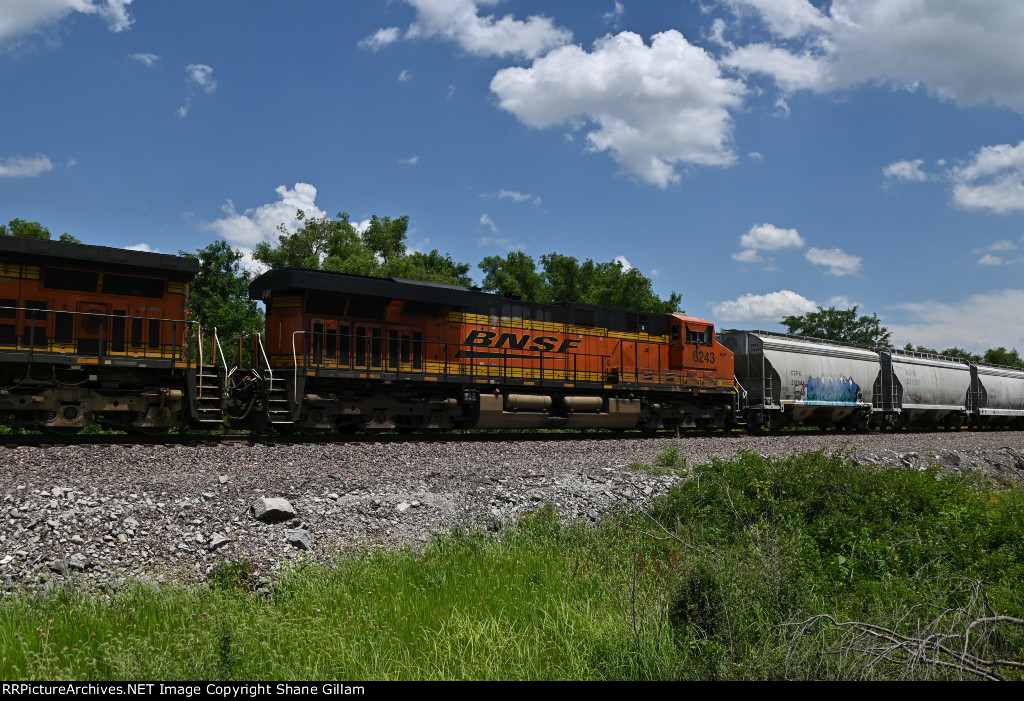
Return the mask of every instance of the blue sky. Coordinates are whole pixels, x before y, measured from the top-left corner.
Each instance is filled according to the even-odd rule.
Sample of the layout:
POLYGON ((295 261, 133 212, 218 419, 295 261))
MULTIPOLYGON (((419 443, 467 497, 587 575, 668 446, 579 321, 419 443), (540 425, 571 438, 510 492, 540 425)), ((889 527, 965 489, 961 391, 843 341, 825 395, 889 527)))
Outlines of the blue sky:
POLYGON ((0 0, 0 220, 29 219, 95 244, 163 251, 195 250, 221 236, 242 250, 273 237, 279 224, 294 228, 294 213, 411 216, 410 245, 420 250, 438 249, 475 266, 483 257, 520 249, 535 257, 552 251, 601 261, 618 258, 653 278, 658 293, 680 292, 687 313, 710 318, 721 328, 778 328, 778 317, 833 304, 878 314, 900 343, 981 350, 1000 345, 1024 350, 1024 41, 1024 4, 1017 0, 726 0, 542 2, 515 0, 264 1, 260 0, 0 0))

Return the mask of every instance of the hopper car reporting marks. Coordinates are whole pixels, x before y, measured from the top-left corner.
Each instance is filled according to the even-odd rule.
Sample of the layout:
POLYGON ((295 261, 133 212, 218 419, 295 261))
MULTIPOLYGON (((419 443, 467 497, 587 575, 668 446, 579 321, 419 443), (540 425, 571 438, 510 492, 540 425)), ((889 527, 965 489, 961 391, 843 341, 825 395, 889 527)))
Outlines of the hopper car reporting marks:
POLYGON ((218 427, 222 424, 222 399, 225 373, 215 366, 215 334, 205 344, 197 326, 187 319, 187 287, 198 271, 197 259, 71 243, 0 236, 0 421, 5 425, 40 429, 51 433, 72 434, 94 423, 131 432, 160 433, 177 426, 218 427))
POLYGON ((711 322, 677 314, 653 314, 574 303, 534 304, 456 286, 298 269, 277 269, 261 274, 250 286, 250 297, 266 303, 266 334, 252 355, 263 363, 231 382, 227 415, 238 427, 296 429, 304 432, 360 430, 440 431, 455 428, 599 428, 620 429, 731 428, 738 408, 732 353, 718 342, 711 322))

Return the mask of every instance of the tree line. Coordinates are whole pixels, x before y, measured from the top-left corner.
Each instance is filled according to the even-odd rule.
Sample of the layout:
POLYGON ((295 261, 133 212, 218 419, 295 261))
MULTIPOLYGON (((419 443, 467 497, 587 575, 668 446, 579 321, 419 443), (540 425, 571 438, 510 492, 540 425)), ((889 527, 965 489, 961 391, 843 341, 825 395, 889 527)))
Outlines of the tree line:
MULTIPOLYGON (((344 211, 333 217, 309 217, 300 209, 295 216, 302 226, 293 233, 280 224, 275 242, 261 242, 251 254, 254 260, 270 268, 296 267, 379 277, 392 277, 472 288, 471 264, 459 262, 433 248, 429 253, 408 250, 409 217, 373 217, 361 232, 344 211)), ((481 290, 536 303, 575 302, 657 313, 681 312, 681 295, 673 291, 666 300, 654 293, 652 281, 634 268, 627 268, 617 261, 595 262, 551 252, 536 259, 520 251, 513 251, 503 256, 487 256, 477 266, 483 273, 481 290)), ((257 302, 248 298, 248 287, 254 275, 242 265, 243 254, 221 239, 195 251, 178 253, 199 259, 199 272, 191 286, 190 305, 192 316, 205 328, 216 327, 222 338, 233 338, 262 331, 264 319, 257 302)), ((851 309, 818 306, 815 311, 782 317, 780 323, 792 334, 869 346, 890 346, 891 333, 875 314, 861 315, 857 304, 851 309)), ((1016 349, 992 348, 979 355, 958 347, 938 350, 908 343, 904 350, 961 358, 991 364, 1024 367, 1024 361, 1016 349)), ((0 227, 0 235, 50 240, 51 232, 39 223, 15 219, 0 227)), ((82 244, 77 237, 64 232, 58 240, 82 244)))

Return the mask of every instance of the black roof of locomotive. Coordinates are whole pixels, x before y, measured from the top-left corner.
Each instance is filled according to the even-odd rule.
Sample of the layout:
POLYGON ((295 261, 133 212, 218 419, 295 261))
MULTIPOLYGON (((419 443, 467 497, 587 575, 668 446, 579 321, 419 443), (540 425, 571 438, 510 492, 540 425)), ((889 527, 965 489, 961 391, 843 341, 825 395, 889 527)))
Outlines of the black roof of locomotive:
POLYGON ((53 263, 98 271, 131 269, 140 272, 144 270, 171 279, 191 280, 199 272, 199 259, 166 254, 123 249, 85 244, 7 236, 0 236, 0 253, 5 261, 42 265, 53 263))
POLYGON ((267 301, 271 296, 311 292, 402 300, 451 307, 464 312, 548 322, 574 324, 625 331, 644 330, 651 335, 668 334, 668 315, 642 312, 571 302, 547 304, 533 303, 454 285, 417 281, 398 278, 382 278, 327 271, 290 268, 268 270, 256 278, 249 286, 249 299, 267 301))

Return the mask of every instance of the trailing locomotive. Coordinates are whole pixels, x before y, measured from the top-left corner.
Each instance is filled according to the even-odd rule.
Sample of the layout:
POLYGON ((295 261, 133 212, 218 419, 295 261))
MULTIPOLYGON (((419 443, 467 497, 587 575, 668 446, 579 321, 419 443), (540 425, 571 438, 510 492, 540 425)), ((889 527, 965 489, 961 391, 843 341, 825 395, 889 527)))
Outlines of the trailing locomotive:
POLYGON ((266 333, 257 356, 264 362, 229 390, 228 417, 236 426, 254 428, 273 427, 311 432, 331 430, 444 430, 454 428, 606 428, 611 429, 730 428, 737 410, 732 354, 719 343, 710 322, 677 314, 650 314, 575 303, 533 304, 455 286, 309 270, 279 269, 262 274, 250 285, 250 297, 266 304, 266 333))
POLYGON ((160 433, 179 426, 221 426, 224 372, 202 360, 201 334, 187 318, 188 284, 199 270, 196 259, 95 246, 0 236, 0 420, 7 425, 71 435, 94 423, 131 432, 160 433))

